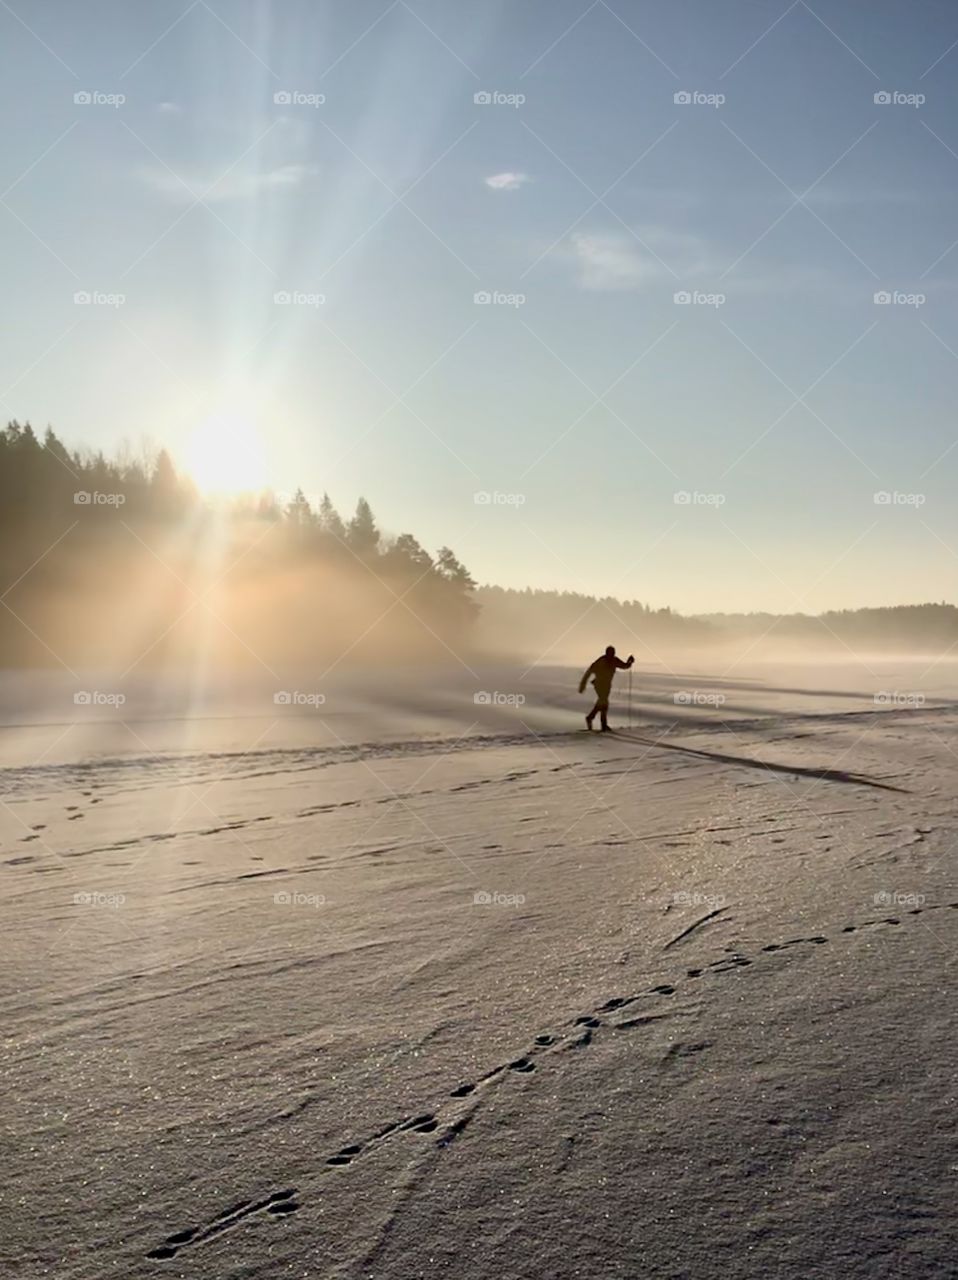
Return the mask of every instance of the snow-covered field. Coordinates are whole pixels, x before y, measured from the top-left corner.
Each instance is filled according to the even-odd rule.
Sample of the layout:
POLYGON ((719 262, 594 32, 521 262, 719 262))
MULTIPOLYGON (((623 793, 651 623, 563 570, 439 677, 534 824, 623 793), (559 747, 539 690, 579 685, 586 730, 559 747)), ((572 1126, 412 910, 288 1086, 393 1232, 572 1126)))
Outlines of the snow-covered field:
POLYGON ((254 693, 229 715, 226 694, 201 712, 132 691, 123 706, 74 706, 65 686, 6 677, 0 812, 3 1172, 0 1273, 63 1280, 454 1277, 458 1280, 906 1277, 955 1275, 955 1001, 958 712, 942 670, 888 663, 869 671, 757 672, 737 680, 636 673, 632 730, 619 704, 614 736, 584 733, 574 671, 494 672, 330 689, 325 704, 279 704, 254 693), (475 691, 527 698, 475 702, 475 691))

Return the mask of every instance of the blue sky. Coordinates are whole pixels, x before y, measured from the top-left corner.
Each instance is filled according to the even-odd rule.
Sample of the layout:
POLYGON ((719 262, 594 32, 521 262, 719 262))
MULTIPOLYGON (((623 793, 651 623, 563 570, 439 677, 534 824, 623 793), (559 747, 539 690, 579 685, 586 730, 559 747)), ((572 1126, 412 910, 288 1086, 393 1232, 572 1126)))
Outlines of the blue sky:
POLYGON ((958 350, 958 115, 955 111, 958 9, 947 3, 626 2, 410 0, 129 3, 14 3, 0 8, 0 103, 6 127, 0 171, 0 261, 8 299, 0 355, 0 410, 109 451, 146 437, 194 459, 196 433, 236 431, 237 458, 258 432, 264 484, 329 493, 345 509, 363 492, 389 531, 413 530, 430 548, 449 541, 480 580, 616 594, 683 609, 810 609, 955 598, 958 350))

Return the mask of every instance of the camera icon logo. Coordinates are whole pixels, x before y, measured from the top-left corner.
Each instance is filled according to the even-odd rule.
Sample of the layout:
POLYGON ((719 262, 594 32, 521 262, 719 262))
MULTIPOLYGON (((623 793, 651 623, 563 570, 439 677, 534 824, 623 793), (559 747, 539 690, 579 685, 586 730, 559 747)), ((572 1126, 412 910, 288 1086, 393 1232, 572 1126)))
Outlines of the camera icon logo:
POLYGON ((874 94, 873 100, 876 105, 886 105, 891 103, 892 99, 891 93, 887 91, 879 91, 874 94))
POLYGON ((690 305, 692 300, 692 296, 690 292, 682 290, 674 293, 673 298, 674 303, 680 305, 690 305))
POLYGON ((492 903, 492 895, 486 891, 478 891, 474 894, 473 901, 475 905, 488 905, 492 903))
POLYGON ((290 105, 292 101, 292 96, 290 91, 277 91, 273 96, 273 101, 275 105, 290 105))
POLYGON ((291 694, 287 691, 279 691, 274 694, 273 700, 275 705, 290 705, 292 701, 291 694))
POLYGON ((279 291, 274 294, 273 300, 275 305, 290 305, 292 301, 292 297, 289 291, 279 291))
POLYGON ((480 91, 476 93, 475 92, 473 100, 475 105, 489 105, 492 100, 492 96, 490 92, 486 91, 480 91))
POLYGON ((678 91, 673 94, 673 102, 677 105, 686 105, 690 104, 692 100, 692 94, 688 91, 678 91))
POLYGON ((77 691, 74 695, 73 701, 75 705, 80 705, 82 706, 91 705, 92 701, 92 696, 90 692, 86 691, 77 691))
POLYGON ((889 305, 892 300, 892 296, 890 292, 882 290, 875 293, 873 297, 874 303, 880 305, 889 305))
POLYGON ((92 498, 90 493, 86 491, 77 491, 74 495, 74 505, 90 505, 92 498))
POLYGON ((479 691, 474 694, 474 704, 479 705, 490 705, 492 701, 492 698, 489 692, 483 691, 479 691))
POLYGON ((75 105, 90 105, 92 102, 92 94, 88 91, 78 91, 73 96, 73 101, 75 105))

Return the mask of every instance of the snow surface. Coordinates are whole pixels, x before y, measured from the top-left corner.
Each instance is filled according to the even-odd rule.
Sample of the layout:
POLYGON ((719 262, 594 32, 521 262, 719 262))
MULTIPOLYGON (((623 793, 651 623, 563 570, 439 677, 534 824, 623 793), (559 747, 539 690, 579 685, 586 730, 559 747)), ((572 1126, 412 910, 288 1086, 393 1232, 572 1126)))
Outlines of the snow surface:
POLYGON ((576 671, 480 673, 483 691, 525 691, 525 705, 473 703, 473 677, 337 688, 320 708, 266 707, 259 692, 230 717, 226 689, 216 705, 150 705, 146 686, 115 713, 73 711, 59 683, 10 681, 4 703, 0 868, 3 874, 2 1069, 3 1184, 0 1274, 61 1280, 455 1277, 459 1280, 814 1277, 955 1276, 955 1176, 956 708, 943 674, 889 663, 872 673, 762 671, 735 681, 636 672, 632 731, 619 695, 615 736, 581 731, 576 671), (726 690, 722 707, 674 702, 684 689, 726 690), (924 706, 874 700, 874 691, 924 689, 924 706))

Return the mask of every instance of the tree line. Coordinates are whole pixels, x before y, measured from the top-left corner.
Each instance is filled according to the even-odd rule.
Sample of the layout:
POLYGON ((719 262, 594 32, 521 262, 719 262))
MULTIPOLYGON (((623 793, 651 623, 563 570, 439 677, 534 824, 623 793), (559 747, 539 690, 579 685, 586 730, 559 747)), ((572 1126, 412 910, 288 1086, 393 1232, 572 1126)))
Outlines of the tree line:
POLYGON ((225 627, 238 633, 231 644, 225 633, 219 640, 236 658, 249 634, 253 651, 264 659, 327 656, 348 647, 355 660, 377 651, 409 658, 467 644, 478 610, 472 576, 447 545, 430 554, 410 531, 389 537, 380 528, 368 502, 360 496, 352 516, 342 517, 327 493, 311 502, 300 487, 287 499, 268 491, 213 504, 203 499, 188 476, 179 474, 167 450, 122 451, 113 458, 92 450, 68 449, 50 427, 40 439, 30 425, 11 421, 0 434, 0 616, 0 662, 10 665, 97 660, 124 625, 133 630, 136 620, 129 615, 135 597, 159 634, 167 626, 173 634, 156 645, 152 660, 188 655, 190 641, 178 618, 189 603, 184 587, 197 594, 213 580, 225 627))
POLYGON ((587 596, 579 592, 482 586, 476 594, 481 610, 478 633, 483 646, 502 652, 519 642, 525 652, 556 662, 566 661, 613 643, 624 649, 634 648, 637 659, 666 657, 674 650, 694 652, 748 646, 751 652, 771 654, 788 647, 793 653, 835 651, 839 657, 870 650, 900 654, 958 652, 958 608, 946 602, 827 611, 819 615, 755 613, 684 615, 668 607, 655 607, 637 600, 587 596))
POLYGON ((287 499, 268 492, 243 496, 213 508, 163 450, 122 451, 110 459, 101 452, 67 448, 49 427, 40 439, 29 425, 12 421, 0 434, 0 664, 15 666, 121 662, 123 645, 147 664, 192 660, 198 640, 196 599, 222 623, 214 656, 224 660, 274 662, 449 660, 471 647, 513 658, 520 652, 568 662, 612 642, 650 659, 673 650, 707 650, 746 643, 755 654, 778 647, 939 653, 958 648, 958 609, 947 603, 834 611, 818 615, 754 613, 691 616, 640 602, 564 591, 481 587, 448 546, 429 553, 412 533, 384 534, 364 497, 349 516, 341 515, 326 492, 310 501, 301 487, 287 499))

